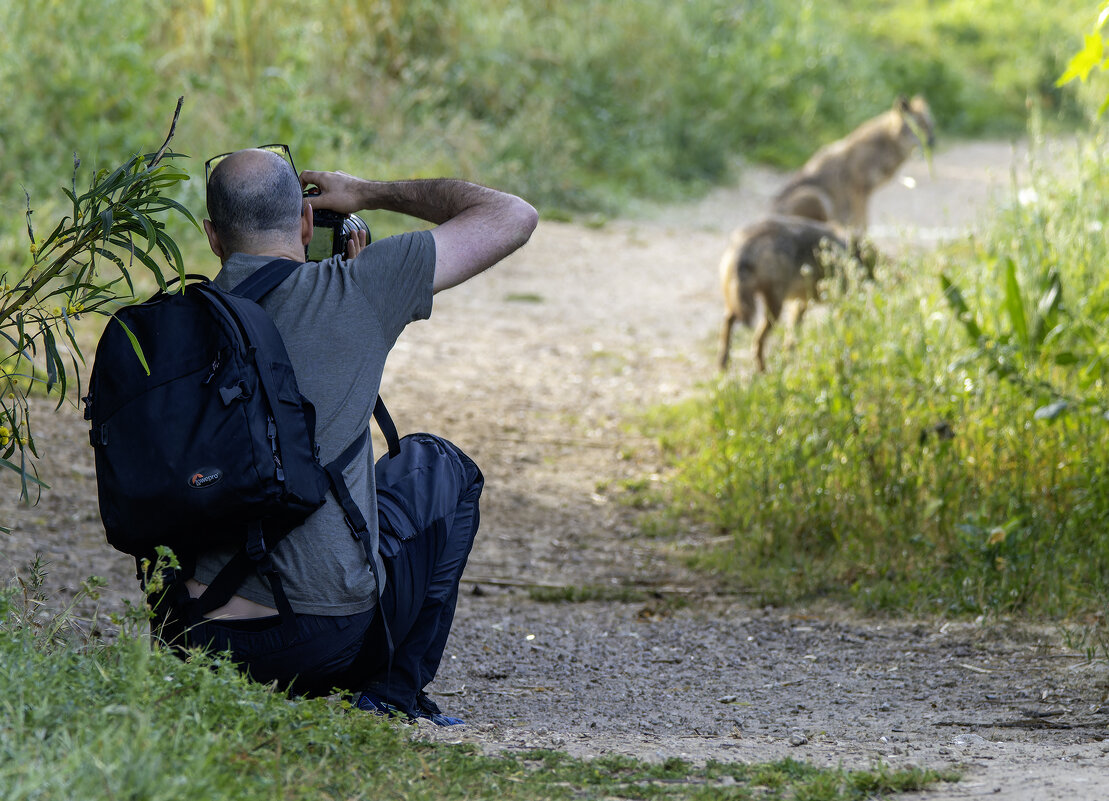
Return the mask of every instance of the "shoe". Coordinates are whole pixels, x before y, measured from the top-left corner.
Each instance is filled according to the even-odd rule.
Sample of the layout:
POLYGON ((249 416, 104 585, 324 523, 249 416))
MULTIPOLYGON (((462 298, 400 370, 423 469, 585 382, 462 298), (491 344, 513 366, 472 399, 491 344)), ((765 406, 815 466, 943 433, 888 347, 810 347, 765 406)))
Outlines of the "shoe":
POLYGON ((447 715, 442 712, 436 703, 429 698, 422 690, 416 697, 417 716, 423 718, 427 719, 439 726, 444 726, 464 725, 465 721, 459 718, 447 715))
POLYGON ((363 691, 359 695, 354 705, 358 709, 378 715, 390 717, 399 717, 409 720, 413 717, 399 708, 376 695, 368 692, 363 691))
POLYGON ((465 721, 459 718, 444 714, 436 704, 423 692, 418 694, 416 700, 416 715, 410 714, 375 694, 363 691, 358 697, 354 705, 358 709, 382 716, 402 718, 407 721, 424 718, 439 726, 464 725, 465 721))

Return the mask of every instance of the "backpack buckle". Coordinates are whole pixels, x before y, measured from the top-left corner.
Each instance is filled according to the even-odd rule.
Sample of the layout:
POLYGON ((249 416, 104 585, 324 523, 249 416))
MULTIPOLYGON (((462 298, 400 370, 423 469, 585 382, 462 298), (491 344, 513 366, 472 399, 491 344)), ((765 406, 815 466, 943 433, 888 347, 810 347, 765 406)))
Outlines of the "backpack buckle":
POLYGON ((245 550, 250 559, 255 562, 259 562, 267 557, 267 550, 265 542, 263 529, 260 521, 255 521, 249 524, 245 546, 245 550))
POLYGON ((256 538, 249 538, 246 544, 246 550, 249 557, 254 561, 260 561, 266 556, 267 552, 263 536, 256 538))
POLYGON ((362 541, 363 537, 368 531, 368 527, 363 524, 360 528, 354 521, 349 514, 344 514, 344 520, 348 527, 353 538, 359 541, 362 541))
POLYGON ((241 381, 231 386, 220 388, 219 393, 225 406, 229 406, 234 401, 240 399, 249 399, 250 395, 249 391, 246 386, 245 382, 241 381))

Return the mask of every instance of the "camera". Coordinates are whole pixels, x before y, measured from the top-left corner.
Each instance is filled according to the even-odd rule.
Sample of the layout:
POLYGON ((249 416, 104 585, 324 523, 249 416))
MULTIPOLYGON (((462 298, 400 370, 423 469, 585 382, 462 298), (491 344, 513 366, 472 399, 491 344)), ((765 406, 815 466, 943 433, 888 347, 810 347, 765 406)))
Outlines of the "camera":
MULTIPOLYGON (((357 231, 365 231, 367 244, 372 240, 369 228, 365 221, 356 215, 347 215, 329 210, 313 208, 313 216, 314 224, 312 237, 305 249, 306 261, 321 261, 335 255, 345 255, 350 238, 357 231)), ((306 198, 319 194, 317 190, 304 192, 306 198)))

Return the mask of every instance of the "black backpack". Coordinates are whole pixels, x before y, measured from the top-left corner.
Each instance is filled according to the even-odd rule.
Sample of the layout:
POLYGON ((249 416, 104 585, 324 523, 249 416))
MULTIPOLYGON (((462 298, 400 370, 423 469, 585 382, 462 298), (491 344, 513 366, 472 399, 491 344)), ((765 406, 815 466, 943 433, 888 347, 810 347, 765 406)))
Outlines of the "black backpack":
MULTIPOLYGON (((354 535, 362 541, 380 588, 381 558, 370 550, 366 521, 343 482, 342 470, 364 448, 370 432, 364 431, 332 464, 319 463, 314 408, 300 393, 284 343, 272 320, 258 302, 302 264, 281 258, 267 264, 229 292, 197 277, 178 292, 161 291, 143 303, 126 307, 113 314, 97 346, 84 416, 91 421, 90 442, 94 446, 99 508, 109 544, 135 557, 144 586, 151 580, 141 565, 155 563, 156 546, 170 546, 182 565, 172 576, 173 601, 188 623, 227 603, 252 569, 268 579, 284 625, 292 626, 293 613, 269 554, 278 542, 324 503, 327 491, 335 493, 354 535), (192 575, 197 553, 231 544, 240 548, 199 599, 189 599, 182 582, 192 575)), ((396 431, 379 397, 373 413, 394 455, 400 449, 396 431)))

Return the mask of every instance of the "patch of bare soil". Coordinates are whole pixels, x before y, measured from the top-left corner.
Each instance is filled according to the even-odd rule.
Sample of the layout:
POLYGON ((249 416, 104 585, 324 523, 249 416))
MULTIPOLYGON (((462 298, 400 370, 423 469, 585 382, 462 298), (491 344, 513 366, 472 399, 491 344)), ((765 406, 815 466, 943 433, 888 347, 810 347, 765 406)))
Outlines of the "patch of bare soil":
MULTIPOLYGON (((653 444, 626 432, 621 424, 636 410, 696 393, 716 379, 714 350, 721 309, 716 268, 731 229, 759 215, 784 176, 749 168, 737 186, 719 190, 697 203, 651 210, 598 228, 544 221, 527 247, 493 270, 437 298, 432 320, 409 328, 391 358, 383 392, 401 429, 442 433, 470 452, 486 474, 482 530, 471 558, 446 659, 431 689, 446 709, 469 720, 467 727, 413 729, 418 737, 476 743, 488 751, 549 746, 580 755, 619 753, 642 757, 759 761, 787 756, 820 764, 867 768, 875 764, 963 767, 964 781, 938 787, 922 798, 1101 799, 1109 776, 1107 669, 1063 648, 1056 629, 1015 622, 879 621, 840 610, 765 609, 712 593, 707 580, 688 574, 672 554, 701 542, 704 534, 690 530, 677 545, 644 537, 636 512, 617 502, 621 478, 665 478, 653 444), (527 585, 628 586, 694 591, 683 607, 653 602, 539 603, 528 598, 527 585)), ((43 407, 38 418, 44 477, 54 485, 35 508, 15 507, 10 478, 0 488, 0 515, 15 531, 0 538, 0 569, 8 576, 40 551, 52 562, 51 593, 60 599, 88 573, 104 574, 111 583, 104 607, 134 596, 131 564, 102 541, 86 427, 75 409, 53 414, 43 407)), ((955 144, 936 153, 931 167, 919 156, 872 200, 872 234, 888 250, 926 248, 975 224, 993 196, 1012 197, 1011 175, 1025 170, 1025 153, 1007 143, 955 144)), ((734 372, 741 381, 751 365, 741 332, 734 372)))

